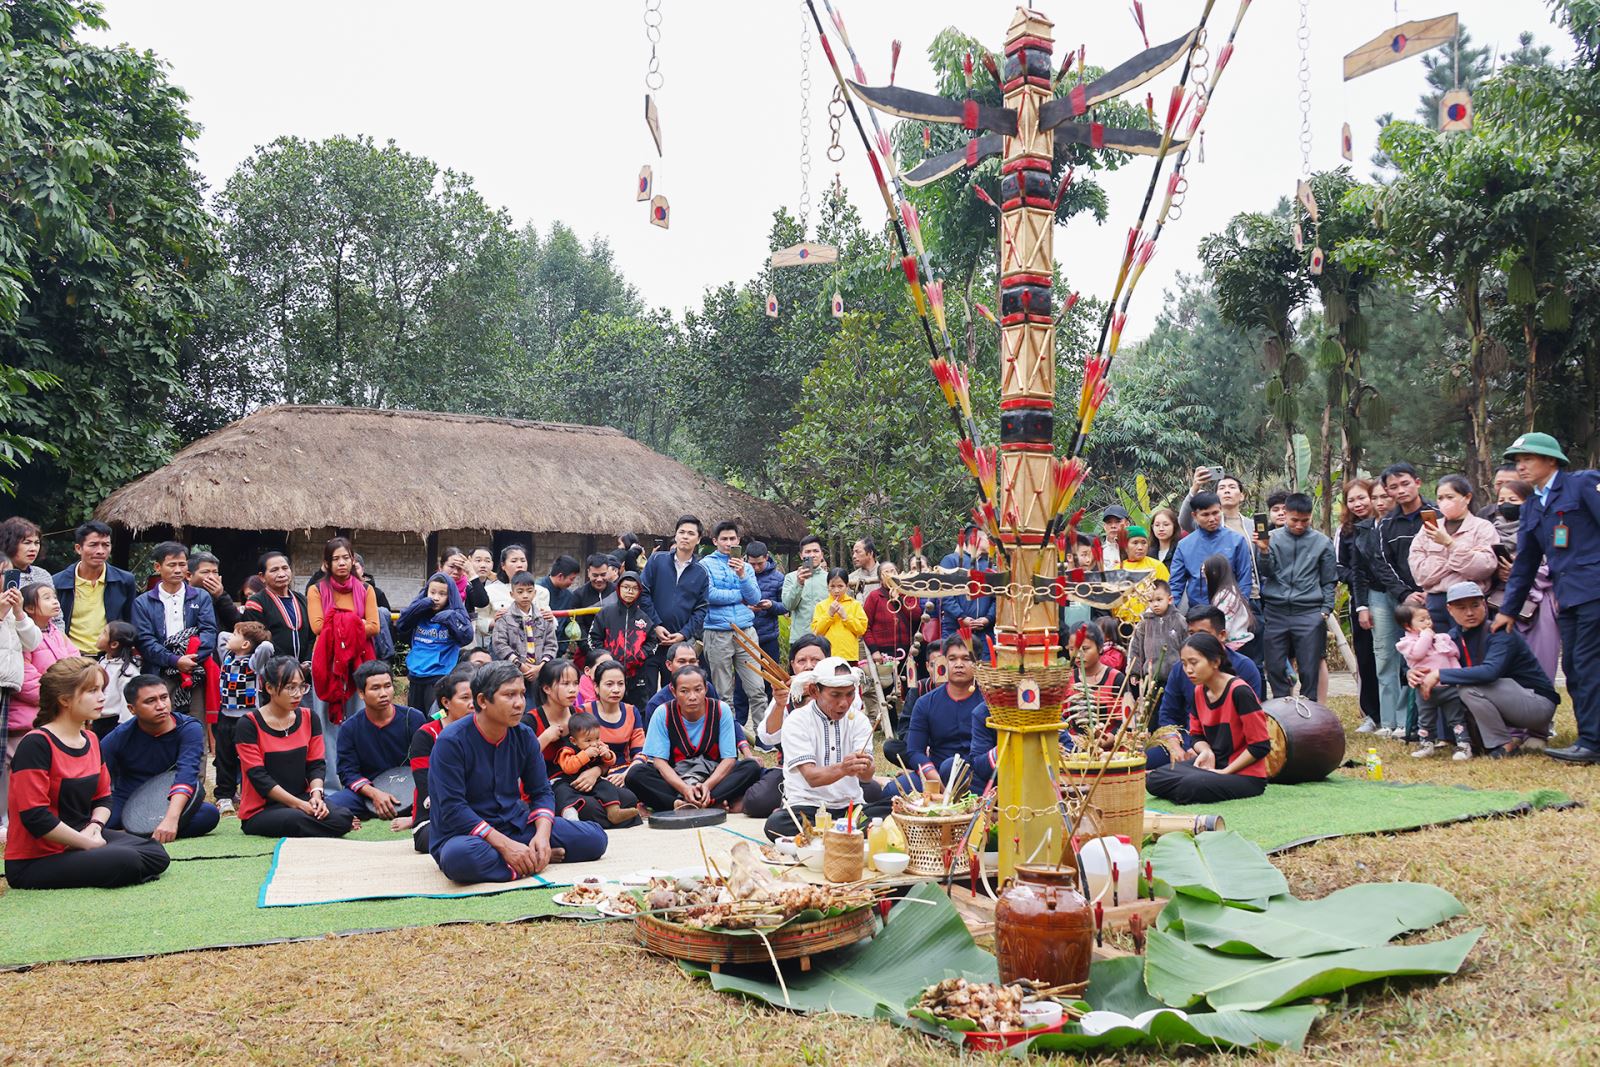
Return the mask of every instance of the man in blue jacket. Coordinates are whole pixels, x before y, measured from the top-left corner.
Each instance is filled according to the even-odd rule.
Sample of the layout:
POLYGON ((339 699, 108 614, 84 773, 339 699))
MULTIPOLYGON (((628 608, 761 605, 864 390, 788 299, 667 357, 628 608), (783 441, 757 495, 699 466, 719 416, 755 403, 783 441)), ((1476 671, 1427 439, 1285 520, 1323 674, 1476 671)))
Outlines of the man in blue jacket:
MULTIPOLYGON (((729 520, 717 524, 712 534, 717 550, 699 560, 709 579, 708 598, 709 608, 704 623, 703 642, 714 685, 719 692, 733 693, 737 671, 737 683, 746 695, 758 697, 764 692, 762 678, 753 655, 736 639, 732 631, 738 629, 751 646, 757 643, 752 609, 762 600, 760 588, 752 569, 743 557, 737 525, 729 520)), ((748 700, 734 704, 736 722, 742 727, 749 711, 748 700)))
MULTIPOLYGON (((753 608, 754 630, 760 647, 772 660, 782 662, 778 618, 789 612, 781 597, 785 574, 772 558, 768 546, 763 541, 753 540, 746 547, 746 558, 755 576, 761 598, 753 608)), ((733 704, 736 715, 742 722, 746 720, 749 697, 740 686, 734 694, 733 704)), ((770 687, 764 687, 763 692, 770 699, 770 687)))
MULTIPOLYGON (((1461 668, 1408 671, 1408 682, 1417 688, 1421 698, 1419 711, 1424 722, 1431 722, 1435 712, 1442 712, 1446 724, 1463 725, 1469 714, 1486 753, 1493 758, 1507 757, 1536 738, 1543 742, 1549 735, 1559 695, 1521 635, 1512 629, 1495 632, 1485 625, 1487 607, 1482 589, 1474 582, 1458 582, 1447 589, 1447 609, 1454 623, 1448 635, 1455 644, 1461 668)), ((1470 751, 1462 748, 1461 760, 1470 757, 1470 751)))
POLYGON ((125 684, 123 694, 132 717, 112 730, 101 744, 101 754, 112 780, 110 829, 123 829, 123 809, 134 793, 149 780, 172 770, 175 778, 167 793, 167 810, 150 836, 164 845, 176 839, 202 836, 216 827, 221 815, 213 804, 195 801, 203 795, 202 766, 205 749, 205 730, 197 719, 173 712, 168 684, 152 674, 140 674, 125 684))
MULTIPOLYGON (((978 646, 974 651, 978 659, 987 659, 996 617, 996 600, 991 596, 970 597, 960 594, 940 599, 940 639, 960 635, 961 622, 966 621, 978 646)), ((940 562, 941 569, 965 569, 984 573, 992 569, 987 536, 976 524, 968 524, 962 531, 956 552, 947 554, 940 562)))
POLYGON ((1207 491, 1194 494, 1190 502, 1196 529, 1179 542, 1171 560, 1169 584, 1174 603, 1182 602, 1186 595, 1190 607, 1210 604, 1210 597, 1202 577, 1203 562, 1212 555, 1221 554, 1230 562, 1242 596, 1248 600, 1257 595, 1252 587, 1253 565, 1249 544, 1244 536, 1224 526, 1220 500, 1216 493, 1207 491))
POLYGON ((1546 755, 1571 762, 1600 763, 1600 472, 1593 470, 1567 471, 1568 459, 1553 437, 1540 432, 1520 435, 1504 455, 1517 463, 1519 477, 1535 486, 1535 493, 1522 506, 1515 559, 1493 630, 1511 629, 1542 561, 1547 561, 1559 610, 1557 617, 1562 642, 1563 667, 1578 726, 1577 741, 1570 747, 1547 750, 1546 755))
MULTIPOLYGON (((1157 713, 1156 728, 1173 727, 1177 729, 1176 740, 1180 742, 1184 762, 1193 757, 1192 739, 1188 733, 1188 726, 1194 706, 1194 685, 1179 662, 1170 669, 1157 713)), ((1208 633, 1220 642, 1226 639, 1227 622, 1223 613, 1211 604, 1190 608, 1185 617, 1189 634, 1208 633)), ((1230 673, 1245 681, 1260 699, 1267 695, 1259 670, 1248 656, 1233 651, 1230 655, 1232 666, 1230 673)), ((1164 744, 1155 744, 1146 749, 1147 769, 1153 769, 1168 765, 1174 757, 1174 752, 1164 744)))
POLYGON ((188 548, 180 543, 171 541, 158 544, 151 554, 158 574, 158 584, 134 600, 131 615, 144 668, 168 680, 173 689, 173 709, 186 713, 191 706, 191 695, 204 693, 204 667, 215 651, 218 631, 210 594, 188 583, 188 548))
POLYGON ((641 575, 641 606, 654 630, 658 648, 644 664, 643 673, 647 680, 658 680, 664 687, 671 679, 662 671, 668 651, 674 644, 699 639, 708 609, 709 574, 696 564, 695 551, 703 531, 701 521, 693 515, 679 516, 675 527, 673 551, 652 553, 641 575))
POLYGON ((131 621, 132 603, 138 592, 134 574, 108 564, 112 546, 111 528, 103 522, 91 520, 76 528, 73 547, 80 561, 52 575, 66 635, 81 652, 92 658, 98 655, 97 643, 105 624, 111 621, 131 621))

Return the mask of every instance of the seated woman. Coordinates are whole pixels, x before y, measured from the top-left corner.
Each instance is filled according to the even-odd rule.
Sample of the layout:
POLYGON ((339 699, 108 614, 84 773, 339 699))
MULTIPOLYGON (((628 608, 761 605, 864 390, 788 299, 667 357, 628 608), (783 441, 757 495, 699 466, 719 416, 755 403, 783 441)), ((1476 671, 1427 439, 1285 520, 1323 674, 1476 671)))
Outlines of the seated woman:
MULTIPOLYGON (((593 675, 597 697, 581 709, 596 716, 599 728, 599 740, 609 748, 613 756, 611 768, 595 786, 608 793, 602 782, 615 787, 619 809, 639 809, 639 800, 625 785, 626 774, 636 760, 642 760, 645 734, 642 718, 636 706, 625 701, 632 683, 623 664, 616 659, 608 658, 595 664, 593 675)), ((603 810, 590 811, 596 805, 585 805, 582 815, 594 821, 611 814, 603 810)), ((605 825, 618 826, 637 825, 636 819, 618 820, 613 816, 606 818, 605 825)))
POLYGON ((33 729, 20 740, 12 765, 8 806, 10 827, 5 846, 5 875, 12 889, 115 888, 155 879, 167 868, 170 858, 160 842, 104 828, 110 816, 111 778, 100 754, 99 739, 86 726, 99 718, 104 704, 105 670, 85 657, 66 657, 50 665, 39 680, 39 702, 33 729))
POLYGON ((1185 673, 1195 686, 1194 707, 1189 720, 1193 760, 1172 763, 1148 774, 1146 790, 1153 795, 1177 804, 1210 803, 1262 795, 1267 785, 1264 759, 1271 749, 1265 714, 1256 695, 1243 680, 1233 675, 1230 655, 1217 638, 1207 633, 1194 633, 1182 644, 1181 661, 1185 673))
POLYGON ((389 824, 392 832, 411 830, 414 849, 421 854, 429 852, 430 803, 428 789, 428 778, 433 748, 439 736, 447 725, 471 714, 473 710, 471 685, 474 669, 463 665, 454 669, 435 690, 436 707, 428 710, 432 713, 426 722, 413 734, 408 751, 409 764, 413 774, 414 792, 412 814, 396 818, 389 824))
POLYGON ((786 715, 809 702, 814 694, 814 685, 809 673, 831 653, 829 640, 809 633, 794 640, 790 647, 788 665, 791 681, 787 690, 775 691, 766 715, 756 723, 757 740, 764 746, 777 752, 779 765, 764 769, 759 779, 745 793, 743 809, 747 816, 764 819, 773 814, 784 801, 781 736, 786 715))
POLYGON ((291 656, 274 657, 258 675, 258 684, 267 695, 267 703, 242 717, 236 729, 235 740, 243 782, 239 812, 243 833, 270 837, 341 837, 360 825, 348 810, 328 805, 324 797, 325 752, 320 719, 299 705, 308 687, 300 664, 291 656))

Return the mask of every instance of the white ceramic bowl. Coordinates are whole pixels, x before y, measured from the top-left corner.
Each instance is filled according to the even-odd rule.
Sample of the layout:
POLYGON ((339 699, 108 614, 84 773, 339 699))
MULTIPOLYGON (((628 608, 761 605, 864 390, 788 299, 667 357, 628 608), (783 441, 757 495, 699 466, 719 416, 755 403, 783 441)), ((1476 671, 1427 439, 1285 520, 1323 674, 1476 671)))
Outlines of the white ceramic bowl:
POLYGON ((881 852, 872 855, 872 864, 880 873, 891 876, 903 874, 909 865, 909 857, 906 853, 886 852, 881 852))
POLYGON ((810 869, 820 872, 823 868, 824 847, 820 843, 806 846, 798 849, 798 855, 803 864, 810 869))
POLYGON ((1026 1029, 1034 1029, 1052 1027, 1061 1021, 1063 1014, 1062 1005, 1054 1001, 1035 1001, 1024 1003, 1020 1010, 1026 1029))

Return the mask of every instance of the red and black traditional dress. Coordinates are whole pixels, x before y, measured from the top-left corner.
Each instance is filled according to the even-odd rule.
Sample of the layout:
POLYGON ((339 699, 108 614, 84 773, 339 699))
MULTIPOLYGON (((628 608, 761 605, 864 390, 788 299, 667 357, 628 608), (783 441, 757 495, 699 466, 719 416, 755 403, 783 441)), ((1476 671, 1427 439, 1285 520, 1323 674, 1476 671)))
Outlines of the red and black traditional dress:
POLYGON ((327 815, 319 819, 306 812, 271 798, 275 786, 302 800, 309 799, 311 785, 322 781, 325 771, 325 753, 321 721, 305 708, 297 708, 290 726, 281 730, 268 724, 260 709, 243 716, 236 730, 235 739, 243 779, 239 815, 244 833, 273 837, 340 837, 354 828, 354 816, 342 808, 330 806, 327 815))
POLYGON ((1188 728, 1194 740, 1207 742, 1215 756, 1214 769, 1197 768, 1193 761, 1176 763, 1155 770, 1147 777, 1146 788, 1151 794, 1178 804, 1210 803, 1261 795, 1267 785, 1265 757, 1272 751, 1266 716, 1255 693, 1241 678, 1230 677, 1222 694, 1214 701, 1204 687, 1197 686, 1188 728), (1219 773, 1246 749, 1256 760, 1230 774, 1219 773))

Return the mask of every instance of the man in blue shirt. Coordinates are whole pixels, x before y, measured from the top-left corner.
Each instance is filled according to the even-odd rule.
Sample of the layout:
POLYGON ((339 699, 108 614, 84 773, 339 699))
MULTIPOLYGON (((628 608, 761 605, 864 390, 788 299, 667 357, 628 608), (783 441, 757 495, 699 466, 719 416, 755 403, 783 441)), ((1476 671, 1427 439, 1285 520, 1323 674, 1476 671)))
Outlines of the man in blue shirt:
MULTIPOLYGON (((1192 758, 1192 740, 1187 729, 1194 706, 1194 685, 1179 662, 1172 667, 1168 674, 1157 714, 1156 728, 1173 727, 1177 729, 1176 741, 1181 742, 1179 749, 1184 755, 1175 757, 1172 750, 1162 744, 1153 745, 1146 750, 1147 770, 1168 765, 1175 758, 1185 760, 1192 758)), ((1220 610, 1209 604, 1190 608, 1185 617, 1189 634, 1208 633, 1220 642, 1226 637, 1226 618, 1220 610)), ((1259 669, 1250 658, 1236 652, 1230 655, 1232 666, 1230 673, 1245 681, 1260 699, 1266 696, 1259 669)))
POLYGON ((1592 470, 1567 471, 1568 459, 1551 434, 1527 433, 1518 437, 1504 455, 1516 462, 1519 476, 1535 486, 1535 495, 1522 504, 1516 554, 1499 611, 1491 627, 1498 632, 1512 627, 1537 573, 1541 560, 1547 562, 1559 610, 1557 619, 1561 636, 1563 667, 1578 727, 1577 741, 1569 747, 1546 750, 1546 755, 1569 762, 1600 763, 1600 472, 1592 470))
POLYGON ((954 757, 968 752, 975 715, 987 716, 983 696, 976 688, 973 654, 967 642, 957 635, 944 640, 940 647, 946 663, 946 682, 920 696, 912 707, 905 745, 907 772, 890 782, 883 791, 887 797, 920 790, 924 779, 936 774, 941 782, 947 782, 954 757))
POLYGON ((723 702, 707 702, 707 671, 698 665, 682 666, 672 678, 673 698, 654 712, 647 725, 642 759, 629 768, 625 783, 652 811, 719 806, 737 810, 746 790, 760 778, 763 768, 756 760, 738 757, 738 733, 731 708, 723 702))
POLYGON ((388 770, 407 764, 411 739, 428 717, 420 710, 395 703, 392 670, 384 661, 370 660, 353 671, 353 685, 364 701, 363 713, 343 722, 336 757, 342 789, 328 796, 326 801, 362 817, 394 818, 410 814, 410 805, 401 805, 395 796, 377 787, 371 780, 388 770))
MULTIPOLYGON (((734 635, 735 630, 751 645, 758 645, 752 609, 761 602, 762 596, 754 571, 743 557, 737 525, 725 520, 716 525, 713 535, 717 550, 698 561, 708 576, 707 609, 702 636, 706 656, 716 688, 733 695, 736 685, 747 694, 759 695, 764 693, 756 659, 734 635)), ((734 708, 736 721, 742 726, 745 718, 736 702, 734 708)))
POLYGON ((442 731, 429 759, 430 852, 444 875, 459 883, 502 882, 538 874, 552 862, 586 862, 602 857, 608 844, 605 830, 596 823, 555 818, 554 799, 537 736, 522 720, 525 703, 525 682, 515 663, 495 662, 477 669, 471 682, 475 713, 458 720, 442 731))
POLYGON ((653 629, 658 644, 657 651, 644 663, 643 674, 648 681, 660 674, 662 686, 670 682, 670 674, 664 668, 667 651, 674 644, 699 639, 708 612, 709 574, 697 564, 695 553, 703 528, 699 519, 692 515, 682 515, 675 526, 673 551, 652 553, 641 574, 641 605, 653 629))
POLYGON ((130 679, 123 691, 132 718, 115 727, 101 744, 101 753, 112 779, 112 806, 108 828, 122 830, 123 808, 133 793, 150 779, 173 770, 175 778, 168 792, 166 813, 150 837, 164 845, 178 838, 198 837, 210 832, 219 823, 219 810, 209 802, 193 803, 201 791, 200 772, 205 746, 204 730, 199 720, 171 711, 171 696, 167 684, 155 675, 143 674, 130 679))
POLYGON ((1215 493, 1207 491, 1194 494, 1191 503, 1196 529, 1177 543, 1170 568, 1169 584, 1174 603, 1181 603, 1186 595, 1190 606, 1210 604, 1210 598, 1201 574, 1204 561, 1212 555, 1221 554, 1230 562, 1242 596, 1247 600, 1254 597, 1252 554, 1247 540, 1239 533, 1223 526, 1220 500, 1215 493))

